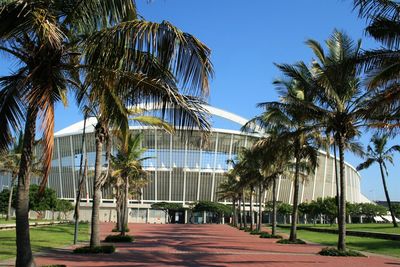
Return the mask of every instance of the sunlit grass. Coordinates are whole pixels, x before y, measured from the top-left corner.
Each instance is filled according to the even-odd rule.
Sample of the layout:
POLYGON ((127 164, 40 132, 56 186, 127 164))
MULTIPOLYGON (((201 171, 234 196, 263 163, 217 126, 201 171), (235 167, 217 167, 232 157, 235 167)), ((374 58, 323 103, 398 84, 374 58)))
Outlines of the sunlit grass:
MULTIPOLYGON (((32 249, 35 253, 44 249, 62 247, 67 246, 73 243, 74 224, 69 224, 67 225, 58 225, 39 227, 35 228, 31 228, 30 232, 32 249)), ((2 260, 15 257, 16 253, 15 234, 16 236, 15 230, 4 230, 0 232, 0 260, 2 260)), ((89 240, 88 228, 88 224, 81 223, 79 226, 79 234, 78 234, 80 242, 89 240)))
MULTIPOLYGON (((346 239, 347 247, 354 250, 370 252, 389 256, 400 257, 400 241, 387 240, 374 238, 361 237, 347 236, 346 239)), ((298 230, 297 232, 298 238, 303 240, 328 246, 336 246, 337 244, 338 235, 334 234, 315 232, 304 230, 298 230)), ((290 229, 283 228, 279 228, 279 232, 289 234, 290 229)))

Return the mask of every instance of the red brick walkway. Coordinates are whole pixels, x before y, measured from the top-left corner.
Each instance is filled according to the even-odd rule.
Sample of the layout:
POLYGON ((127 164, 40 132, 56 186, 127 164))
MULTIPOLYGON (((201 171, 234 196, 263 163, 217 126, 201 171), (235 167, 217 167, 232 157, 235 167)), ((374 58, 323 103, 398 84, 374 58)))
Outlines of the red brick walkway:
MULTIPOLYGON (((375 256, 364 258, 355 258, 351 257, 341 258, 320 256, 316 254, 322 247, 317 245, 286 245, 276 244, 275 240, 263 239, 225 225, 172 225, 130 224, 131 233, 136 237, 136 242, 124 245, 118 244, 116 253, 109 255, 75 255, 71 253, 71 248, 58 250, 36 257, 37 265, 62 264, 69 266, 204 266, 319 266, 327 267, 334 266, 366 267, 391 266, 400 266, 400 260, 375 256)), ((102 231, 104 236, 110 233, 113 224, 102 224, 102 231)))

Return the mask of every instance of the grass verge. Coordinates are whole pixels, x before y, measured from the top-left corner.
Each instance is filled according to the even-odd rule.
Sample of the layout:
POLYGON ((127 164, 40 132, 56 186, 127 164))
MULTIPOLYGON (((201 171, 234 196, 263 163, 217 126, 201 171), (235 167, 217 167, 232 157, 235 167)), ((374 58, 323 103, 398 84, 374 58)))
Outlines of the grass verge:
MULTIPOLYGON (((55 248, 60 247, 64 247, 73 243, 74 224, 68 224, 66 225, 56 225, 33 228, 30 229, 31 244, 33 252, 38 252, 45 249, 55 248)), ((0 231, 0 260, 12 258, 16 256, 16 236, 15 228, 11 230, 4 230, 0 231)), ((78 236, 80 242, 87 241, 89 240, 88 228, 88 224, 81 223, 79 226, 79 232, 78 236)))

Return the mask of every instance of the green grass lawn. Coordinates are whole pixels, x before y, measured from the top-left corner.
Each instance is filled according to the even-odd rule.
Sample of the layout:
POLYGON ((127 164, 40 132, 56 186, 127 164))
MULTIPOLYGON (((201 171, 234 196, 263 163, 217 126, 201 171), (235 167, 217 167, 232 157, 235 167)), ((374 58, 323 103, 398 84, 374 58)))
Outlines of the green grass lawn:
MULTIPOLYGON (((7 221, 5 218, 0 218, 0 224, 15 224, 15 218, 11 218, 11 219, 7 221)), ((50 222, 53 220, 46 220, 42 219, 42 220, 33 219, 28 220, 31 222, 29 223, 38 222, 50 222)))
MULTIPOLYGON (((370 232, 390 233, 391 234, 400 234, 400 228, 394 228, 392 224, 384 223, 386 224, 367 223, 363 224, 346 224, 347 230, 352 230, 370 232)), ((337 229, 338 227, 336 224, 331 226, 328 224, 316 224, 315 226, 312 224, 299 224, 299 226, 303 226, 319 228, 330 229, 337 229)))
MULTIPOLYGON (((62 247, 69 245, 73 243, 73 238, 74 226, 72 223, 67 225, 58 225, 39 227, 35 228, 31 228, 30 232, 32 249, 35 253, 44 249, 62 247)), ((15 257, 16 253, 15 236, 15 230, 4 230, 0 232, 0 260, 2 260, 15 257)), ((79 241, 89 241, 88 224, 81 223, 79 229, 79 241)))
MULTIPOLYGON (((346 239, 348 248, 360 251, 364 251, 369 252, 396 257, 400 257, 400 241, 387 240, 374 238, 360 237, 347 236, 346 239)), ((313 232, 305 230, 297 230, 298 238, 311 242, 329 246, 335 247, 337 243, 337 234, 321 233, 317 232, 313 232)), ((280 227, 278 232, 288 234, 291 230, 280 227)))

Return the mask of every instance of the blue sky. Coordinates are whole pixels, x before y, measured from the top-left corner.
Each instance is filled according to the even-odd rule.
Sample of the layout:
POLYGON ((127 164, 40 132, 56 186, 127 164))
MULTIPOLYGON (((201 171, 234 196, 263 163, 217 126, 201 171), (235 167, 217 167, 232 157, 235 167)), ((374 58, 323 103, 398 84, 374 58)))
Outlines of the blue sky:
MULTIPOLYGON (((184 31, 193 34, 212 49, 212 59, 215 70, 215 77, 211 84, 209 103, 214 106, 227 110, 249 119, 261 112, 256 107, 256 103, 276 100, 276 94, 271 82, 281 75, 272 63, 294 63, 301 60, 309 62, 312 56, 311 51, 305 46, 304 41, 310 38, 323 42, 332 32, 334 28, 346 31, 353 39, 363 38, 363 49, 379 46, 376 42, 364 36, 365 22, 357 17, 356 13, 352 11, 352 0, 304 0, 300 1, 290 0, 271 1, 263 0, 151 0, 137 0, 138 11, 145 19, 157 22, 167 20, 184 31)), ((362 172, 362 192, 371 199, 383 200, 384 196, 378 168, 374 167, 362 172)), ((58 105, 56 112, 56 131, 78 121, 82 118, 72 100, 67 108, 58 105)), ((392 199, 400 200, 400 183, 399 179, 400 171, 390 166, 388 184, 392 199)), ((12 66, 9 61, 2 58, 0 68, 0 74, 6 73, 12 66)), ((360 163, 362 159, 346 154, 346 160, 355 166, 360 163)), ((368 143, 370 135, 366 133, 361 140, 364 144, 368 143)), ((395 157, 395 162, 399 161, 400 157, 395 157)), ((395 139, 392 143, 399 142, 395 139)))

